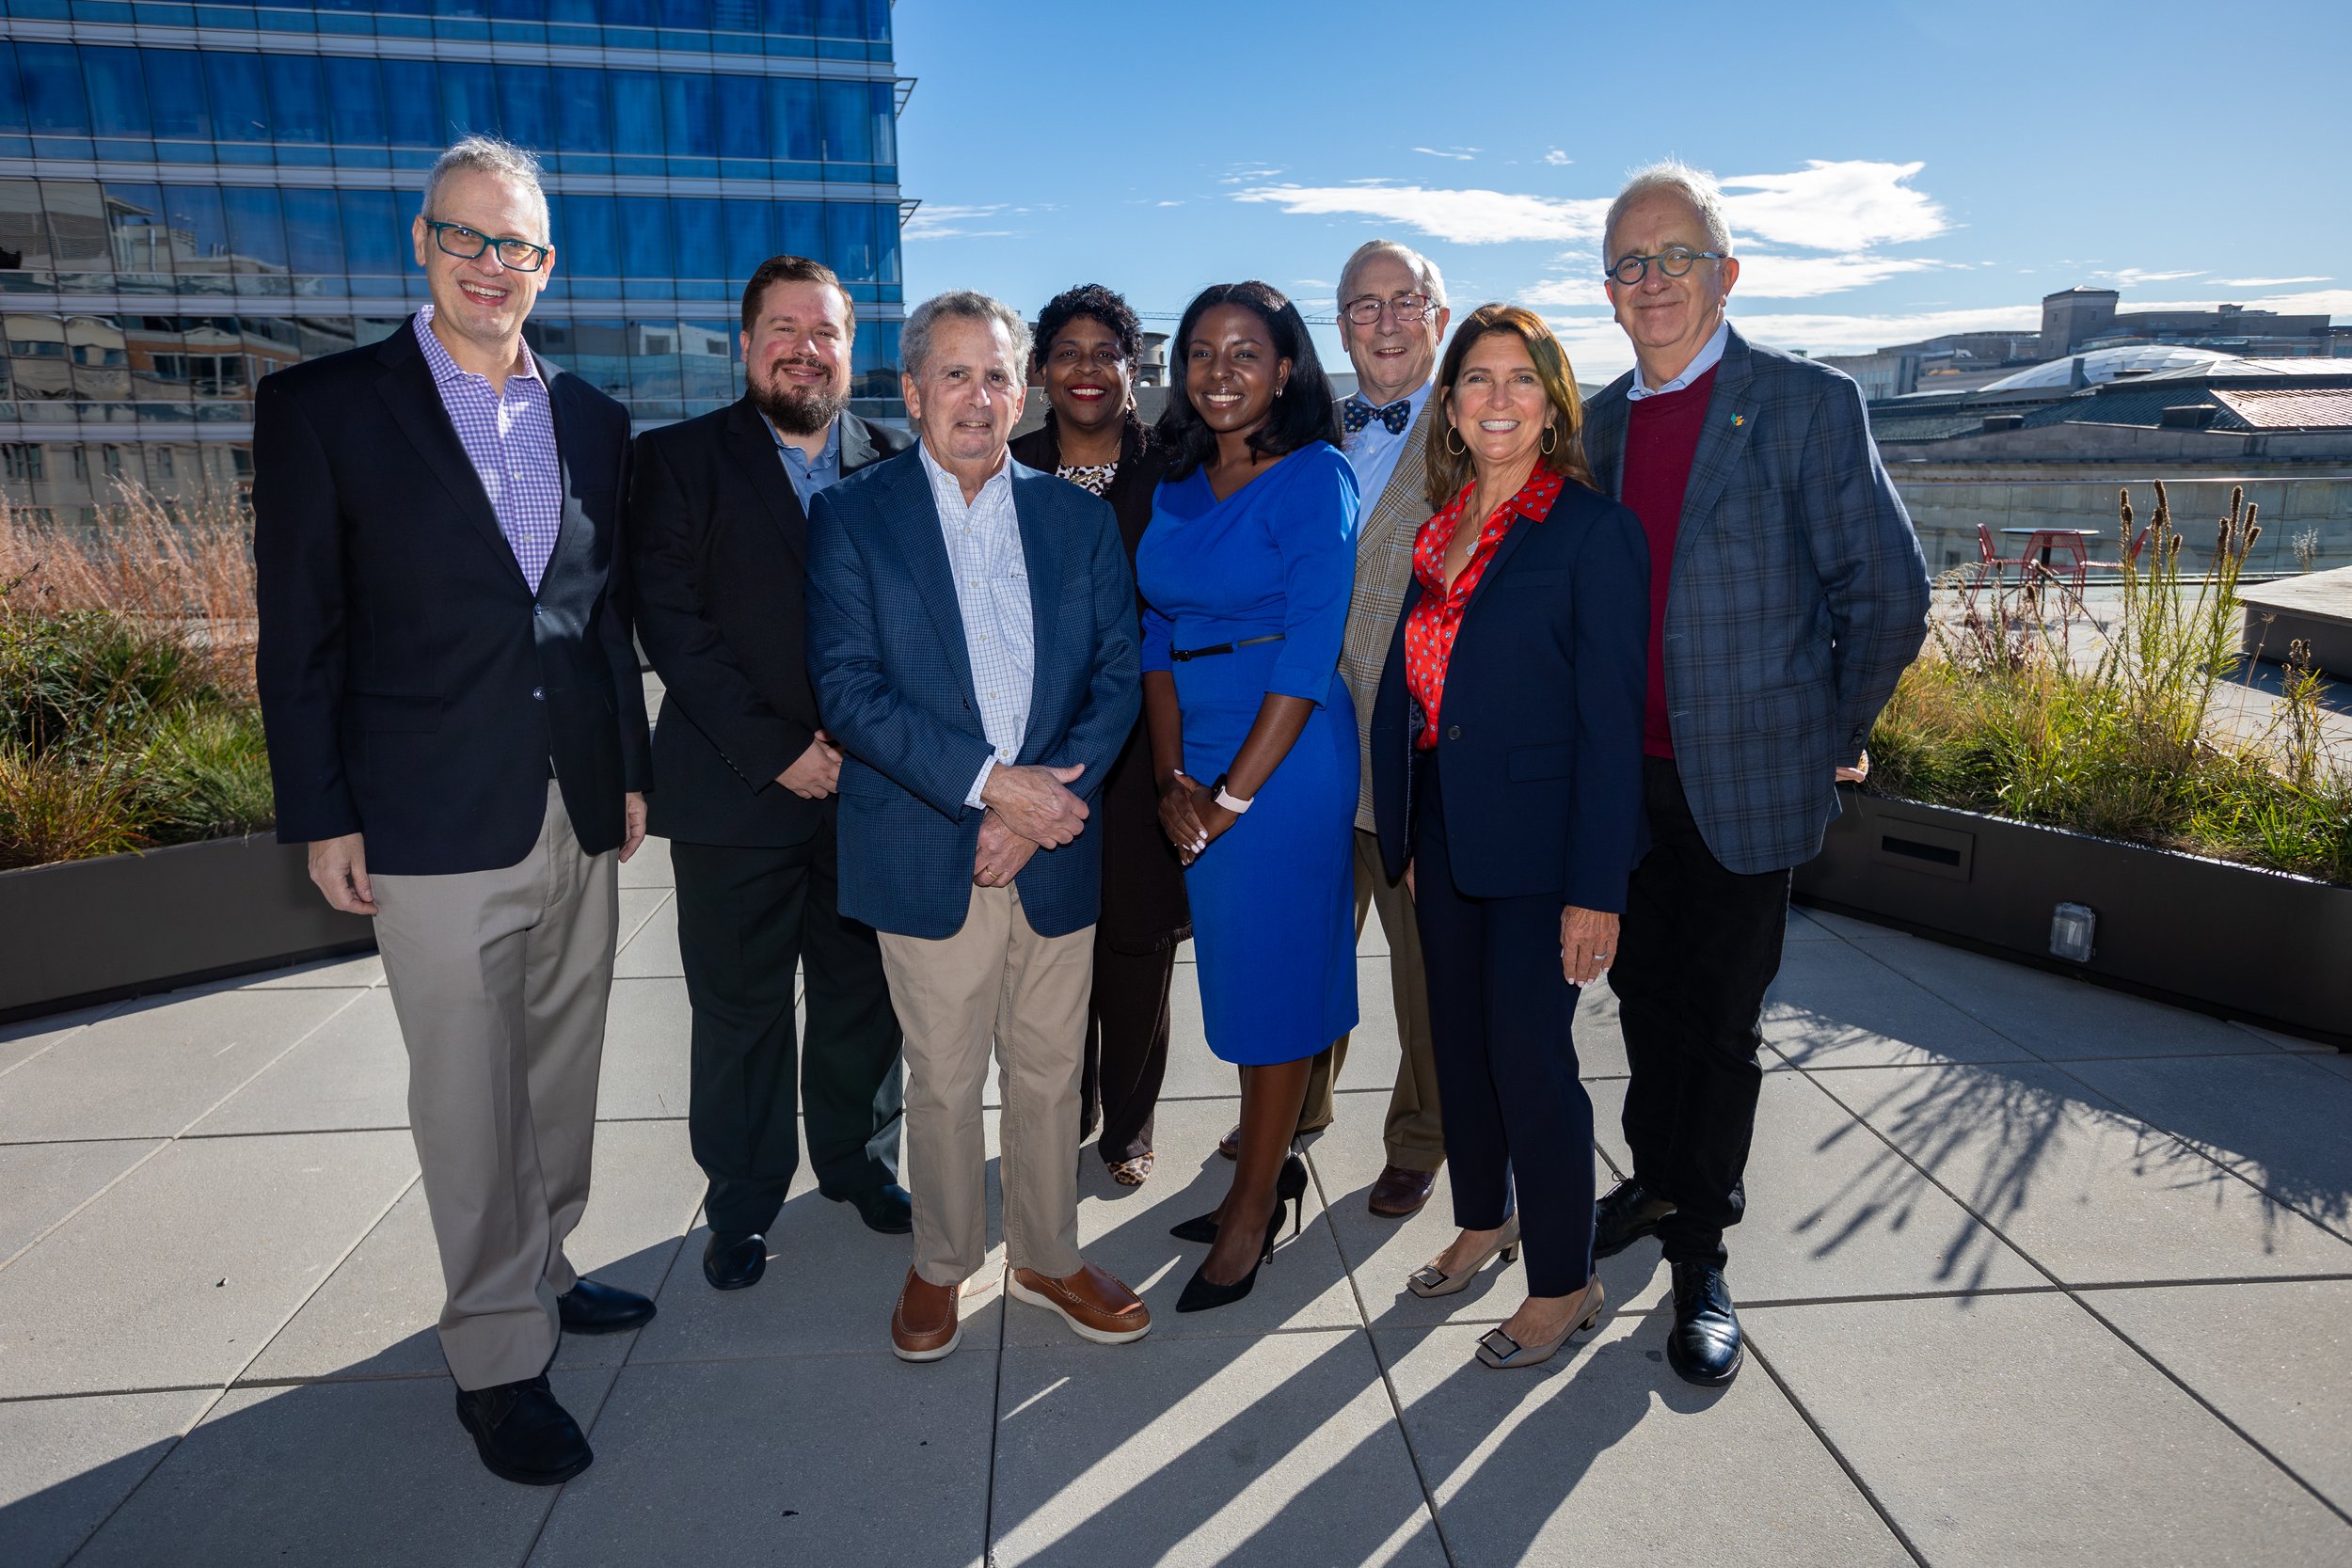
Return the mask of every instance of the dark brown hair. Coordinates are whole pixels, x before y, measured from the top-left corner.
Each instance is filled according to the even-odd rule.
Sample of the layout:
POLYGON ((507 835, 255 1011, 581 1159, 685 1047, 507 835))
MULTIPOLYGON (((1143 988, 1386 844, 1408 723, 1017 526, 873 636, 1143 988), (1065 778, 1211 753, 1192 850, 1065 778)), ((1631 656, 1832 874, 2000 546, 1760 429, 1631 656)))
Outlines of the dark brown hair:
POLYGON ((781 253, 765 260, 752 275, 741 299, 741 324, 744 334, 753 333, 766 292, 771 284, 782 281, 820 283, 833 288, 841 299, 852 332, 856 322, 855 304, 833 269, 819 261, 781 253))
POLYGON ((1450 504, 1471 476, 1472 463, 1465 443, 1456 451, 1450 399, 1467 356, 1479 340, 1495 331, 1515 334, 1524 345, 1553 411, 1559 435, 1550 451, 1539 457, 1540 466, 1591 488, 1598 488, 1584 453, 1582 404, 1564 349, 1546 323, 1532 311, 1511 304, 1490 303, 1478 308, 1455 332, 1438 371, 1431 396, 1438 401, 1439 416, 1430 422, 1427 437, 1425 493, 1433 511, 1450 504))

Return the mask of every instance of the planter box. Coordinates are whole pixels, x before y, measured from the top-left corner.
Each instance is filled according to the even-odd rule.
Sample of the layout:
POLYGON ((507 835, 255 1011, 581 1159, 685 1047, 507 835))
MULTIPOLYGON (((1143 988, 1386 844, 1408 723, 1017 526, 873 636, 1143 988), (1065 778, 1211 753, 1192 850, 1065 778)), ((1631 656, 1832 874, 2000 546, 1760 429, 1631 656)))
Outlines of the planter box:
POLYGON ((373 950, 373 921, 331 910, 307 877, 305 847, 251 835, 0 873, 0 1021, 318 958, 373 950))
POLYGON ((2352 888, 1966 812, 1847 791, 1845 814, 1832 825, 1820 857, 1795 871, 1794 895, 1806 903, 2209 1012, 2352 1048, 2352 888), (2049 946, 2053 908, 2063 901, 2088 905, 2098 916, 2093 956, 2086 965, 2054 958, 2049 946))

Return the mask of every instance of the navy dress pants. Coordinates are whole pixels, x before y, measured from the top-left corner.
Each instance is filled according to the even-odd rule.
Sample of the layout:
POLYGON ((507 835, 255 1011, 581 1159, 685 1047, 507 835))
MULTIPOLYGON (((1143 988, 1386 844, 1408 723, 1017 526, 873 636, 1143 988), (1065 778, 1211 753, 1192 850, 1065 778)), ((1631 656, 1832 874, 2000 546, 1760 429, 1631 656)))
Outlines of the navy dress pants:
POLYGON ((1582 1289, 1591 1276, 1595 1186, 1592 1104, 1581 1080, 1571 1030, 1580 990, 1565 979, 1560 949, 1563 899, 1557 895, 1498 898, 1467 898, 1455 887, 1447 850, 1436 755, 1425 752, 1415 758, 1412 834, 1416 918, 1422 940, 1444 1140, 1456 1224, 1467 1229, 1497 1229, 1511 1212, 1516 1189, 1530 1295, 1560 1297, 1582 1289))

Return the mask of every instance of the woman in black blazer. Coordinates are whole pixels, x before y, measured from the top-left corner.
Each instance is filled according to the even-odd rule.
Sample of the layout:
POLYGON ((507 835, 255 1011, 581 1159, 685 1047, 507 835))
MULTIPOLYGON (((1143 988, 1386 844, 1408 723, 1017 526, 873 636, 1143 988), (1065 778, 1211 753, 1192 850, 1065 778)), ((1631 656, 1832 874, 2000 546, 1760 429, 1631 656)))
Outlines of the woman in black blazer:
POLYGON ((1476 1349, 1485 1366, 1533 1367, 1599 1318, 1605 1299, 1593 1267, 1593 1117, 1570 1033, 1580 988, 1609 967, 1641 828, 1642 730, 1646 672, 1648 550, 1636 515, 1596 491, 1581 451, 1581 407, 1562 348, 1539 317, 1515 306, 1486 305, 1458 330, 1438 372, 1428 457, 1430 518, 1416 540, 1414 569, 1370 728, 1377 829, 1390 873, 1409 879, 1423 948, 1457 1240, 1407 1283, 1424 1297, 1457 1292, 1489 1259, 1527 1249, 1528 1300, 1476 1349))
MULTIPOLYGON (((1177 946, 1191 935, 1183 871, 1158 820, 1158 799, 1145 723, 1139 715, 1127 745, 1111 768, 1101 799, 1104 870, 1081 1094, 1082 1141, 1100 1120, 1099 1153, 1113 1180, 1138 1186, 1154 1168, 1153 1117, 1168 1057, 1172 975, 1177 946)), ((1074 483, 1107 500, 1116 515, 1131 563, 1152 512, 1152 499, 1166 461, 1135 411, 1131 379, 1143 344, 1139 320, 1120 295, 1098 284, 1062 292, 1041 311, 1031 377, 1042 381, 1050 409, 1043 426, 1010 442, 1013 460, 1074 483)))

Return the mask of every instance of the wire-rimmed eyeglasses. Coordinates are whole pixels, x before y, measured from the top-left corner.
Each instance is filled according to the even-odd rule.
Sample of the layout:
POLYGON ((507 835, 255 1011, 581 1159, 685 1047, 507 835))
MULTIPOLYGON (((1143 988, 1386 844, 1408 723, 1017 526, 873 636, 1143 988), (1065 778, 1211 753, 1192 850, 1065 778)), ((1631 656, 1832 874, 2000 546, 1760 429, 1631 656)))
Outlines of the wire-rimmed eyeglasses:
POLYGON ((426 226, 434 232, 437 247, 446 254, 464 260, 476 259, 494 247, 502 265, 514 270, 531 272, 541 270, 551 247, 516 237, 497 237, 485 235, 467 225, 426 219, 426 226))
POLYGON ((1725 260, 1724 253, 1697 251, 1677 245, 1654 255, 1632 254, 1620 258, 1604 275, 1626 287, 1637 286, 1644 280, 1650 265, 1655 263, 1664 277, 1677 277, 1686 276, 1699 260, 1725 260))
POLYGON ((1416 324, 1425 319, 1434 304, 1430 296, 1423 293, 1407 293, 1387 300, 1369 294, 1345 303, 1341 308, 1341 315, 1352 324, 1367 325, 1376 323, 1384 310, 1391 311, 1399 325, 1416 324))

